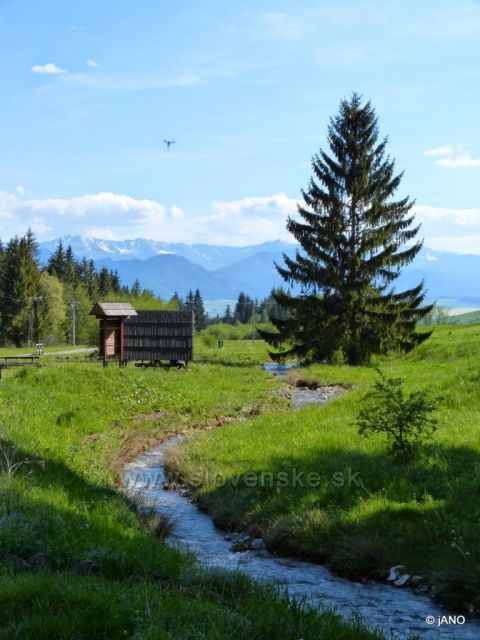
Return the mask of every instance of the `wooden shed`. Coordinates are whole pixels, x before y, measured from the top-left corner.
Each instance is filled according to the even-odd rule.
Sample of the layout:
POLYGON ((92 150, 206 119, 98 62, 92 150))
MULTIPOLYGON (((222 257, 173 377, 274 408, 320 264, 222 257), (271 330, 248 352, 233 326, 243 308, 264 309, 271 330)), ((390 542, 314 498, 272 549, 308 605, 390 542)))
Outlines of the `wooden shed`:
POLYGON ((90 315, 96 316, 100 321, 100 354, 106 364, 108 358, 117 358, 121 364, 125 361, 124 342, 124 325, 128 318, 136 316, 137 313, 130 303, 118 302, 98 302, 91 310, 90 315))
POLYGON ((182 361, 187 362, 193 360, 193 339, 194 319, 193 312, 187 311, 159 310, 155 311, 136 311, 129 303, 109 302, 98 302, 93 308, 89 315, 95 315, 100 321, 100 353, 106 365, 109 358, 117 358, 122 366, 129 361, 139 361, 157 363, 164 361, 182 361))
POLYGON ((147 361, 151 362, 170 361, 182 361, 187 362, 193 360, 193 339, 194 317, 192 311, 179 311, 169 310, 147 311, 139 310, 135 316, 131 316, 124 324, 124 356, 126 361, 147 361))

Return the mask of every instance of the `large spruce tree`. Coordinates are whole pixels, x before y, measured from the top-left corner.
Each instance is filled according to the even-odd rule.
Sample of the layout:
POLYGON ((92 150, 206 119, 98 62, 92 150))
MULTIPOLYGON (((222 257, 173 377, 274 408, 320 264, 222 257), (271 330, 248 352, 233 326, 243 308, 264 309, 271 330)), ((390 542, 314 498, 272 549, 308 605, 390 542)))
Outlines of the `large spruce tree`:
MULTIPOLYGON (((32 311, 33 307, 33 299, 40 296, 41 292, 40 281, 40 273, 38 265, 38 245, 33 233, 29 229, 25 236, 20 238, 16 237, 12 238, 7 245, 3 259, 4 278, 0 291, 0 310, 1 314, 0 335, 0 342, 10 341, 17 346, 22 346, 26 343, 30 335, 33 321, 32 311)), ((43 314, 39 315, 39 325, 40 333, 43 329, 43 314)))
POLYGON ((386 153, 387 140, 379 138, 377 117, 370 101, 364 104, 357 93, 350 98, 341 102, 338 114, 330 120, 327 137, 330 154, 322 150, 312 158, 313 176, 307 189, 302 192, 305 206, 298 206, 299 219, 288 218, 287 228, 301 246, 293 259, 284 255, 284 266, 276 265, 278 271, 287 283, 300 291, 298 296, 278 290, 273 297, 288 313, 288 317, 270 316, 277 332, 262 332, 263 337, 274 347, 281 350, 273 356, 278 360, 292 354, 311 362, 331 359, 333 354, 341 352, 349 364, 367 363, 372 354, 396 350, 408 351, 427 338, 429 333, 416 333, 416 323, 432 309, 424 303, 424 283, 405 291, 395 291, 394 283, 402 267, 410 263, 421 249, 422 241, 416 239, 419 230, 412 212, 413 201, 408 198, 394 199, 403 175, 395 173, 394 163, 386 153))

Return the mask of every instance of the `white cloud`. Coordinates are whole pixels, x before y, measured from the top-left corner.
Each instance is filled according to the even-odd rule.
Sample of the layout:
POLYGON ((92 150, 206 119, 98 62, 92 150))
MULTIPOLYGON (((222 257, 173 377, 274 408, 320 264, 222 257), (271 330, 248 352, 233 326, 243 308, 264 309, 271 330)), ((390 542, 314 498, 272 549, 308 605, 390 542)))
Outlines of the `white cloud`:
POLYGON ((272 196, 261 196, 245 197, 239 200, 219 202, 214 201, 212 207, 217 216, 220 217, 227 215, 256 215, 259 213, 268 213, 274 216, 281 212, 284 215, 296 213, 297 209, 298 200, 290 198, 285 193, 280 193, 272 196))
POLYGON ((285 228, 287 215, 295 215, 297 202, 282 193, 271 196, 254 196, 232 201, 213 202, 211 211, 205 215, 195 217, 189 216, 177 205, 166 206, 159 201, 150 199, 137 199, 127 195, 104 192, 69 198, 27 198, 17 192, 12 193, 0 192, 0 216, 2 220, 2 235, 4 239, 15 234, 23 234, 28 227, 32 228, 42 240, 69 234, 116 239, 143 237, 167 241, 200 242, 235 245, 239 246, 277 239, 292 240, 285 228))
MULTIPOLYGON (((66 235, 79 235, 112 239, 123 239, 139 237, 175 242, 219 244, 241 246, 279 239, 293 242, 293 238, 286 230, 287 216, 296 216, 299 201, 282 193, 266 196, 252 196, 230 201, 214 201, 209 212, 199 216, 190 215, 175 204, 166 205, 158 200, 134 198, 128 195, 104 192, 68 198, 30 198, 26 190, 16 190, 12 192, 0 192, 0 214, 3 240, 32 228, 41 240, 66 235)), ((433 249, 480 254, 480 208, 447 208, 417 205, 415 211, 418 222, 422 223, 421 237, 425 238, 425 246, 433 249)))
POLYGON ((429 149, 428 149, 423 152, 423 155, 431 157, 441 157, 450 156, 455 153, 455 148, 450 145, 445 145, 429 149))
POLYGON ((172 205, 170 208, 170 213, 173 219, 175 219, 179 220, 184 219, 185 215, 182 209, 176 205, 172 205))
POLYGON ((419 205, 415 207, 417 221, 422 223, 421 236, 425 238, 425 245, 429 248, 436 250, 450 251, 456 253, 469 253, 480 254, 480 208, 457 209, 419 205))
POLYGON ((474 158, 468 153, 460 156, 452 157, 444 157, 439 159, 434 162, 435 165, 443 167, 447 167, 460 168, 480 166, 480 158, 474 158))
POLYGON ((59 75, 68 74, 67 70, 60 67, 53 63, 47 63, 43 65, 36 65, 32 66, 30 70, 34 73, 40 74, 55 75, 59 75))
POLYGON ((453 227, 478 227, 480 230, 480 208, 475 208, 459 209, 436 207, 425 205, 415 205, 415 213, 419 221, 424 225, 429 224, 437 225, 440 223, 446 223, 453 227))
POLYGON ((460 168, 480 166, 480 158, 473 158, 470 153, 449 145, 442 146, 425 150, 423 154, 429 157, 437 158, 434 162, 435 165, 443 167, 460 168))
POLYGON ((91 68, 95 68, 99 66, 99 63, 96 61, 92 59, 87 59, 85 63, 86 65, 87 66, 91 68))
POLYGON ((297 211, 297 200, 290 198, 283 192, 272 196, 259 196, 245 197, 239 200, 219 202, 215 200, 212 204, 212 213, 197 219, 194 223, 199 225, 199 233, 206 238, 215 238, 214 243, 234 245, 238 246, 279 239, 293 242, 293 237, 286 231, 286 220, 289 215, 294 216, 297 211))
POLYGON ((480 234, 469 234, 464 236, 432 236, 426 239, 425 245, 433 250, 442 251, 446 251, 459 254, 471 254, 480 255, 480 234))

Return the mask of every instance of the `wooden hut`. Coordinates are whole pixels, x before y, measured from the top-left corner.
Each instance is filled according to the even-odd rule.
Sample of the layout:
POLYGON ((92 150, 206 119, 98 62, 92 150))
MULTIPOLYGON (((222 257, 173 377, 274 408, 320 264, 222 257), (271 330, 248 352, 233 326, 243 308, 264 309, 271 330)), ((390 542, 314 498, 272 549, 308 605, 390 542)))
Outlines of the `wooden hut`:
POLYGON ((194 318, 192 311, 176 311, 170 310, 148 311, 136 311, 129 303, 107 302, 98 302, 89 314, 96 316, 100 321, 100 353, 106 365, 108 358, 116 357, 121 365, 131 361, 140 361, 154 363, 165 361, 176 362, 180 361, 187 362, 193 360, 193 340, 194 318))
POLYGON ((98 302, 92 309, 90 313, 100 320, 100 344, 99 349, 105 365, 107 362, 108 358, 117 358, 121 364, 125 361, 124 344, 124 325, 126 320, 131 317, 137 315, 137 313, 130 303, 118 302, 98 302))
POLYGON ((139 310, 137 314, 124 322, 124 333, 125 347, 124 356, 126 361, 145 361, 150 362, 173 361, 182 361, 187 362, 193 360, 193 331, 194 319, 192 311, 179 311, 169 310, 147 311, 139 310))

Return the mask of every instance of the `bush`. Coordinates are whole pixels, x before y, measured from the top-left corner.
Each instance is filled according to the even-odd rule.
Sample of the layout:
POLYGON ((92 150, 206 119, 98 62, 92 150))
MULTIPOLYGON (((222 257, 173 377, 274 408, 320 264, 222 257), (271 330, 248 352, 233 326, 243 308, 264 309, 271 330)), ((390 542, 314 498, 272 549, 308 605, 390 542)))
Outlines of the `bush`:
POLYGON ((372 433, 384 433, 389 441, 392 453, 406 461, 411 457, 415 447, 432 436, 436 428, 437 421, 432 415, 437 409, 439 399, 430 398, 426 390, 413 391, 407 394, 404 388, 404 381, 400 378, 386 378, 382 372, 378 370, 379 378, 373 385, 373 390, 364 398, 370 403, 359 412, 356 423, 360 434, 366 436, 372 433))
POLYGON ((217 340, 215 336, 211 333, 204 333, 202 336, 202 341, 205 346, 209 348, 213 348, 217 345, 217 340))

